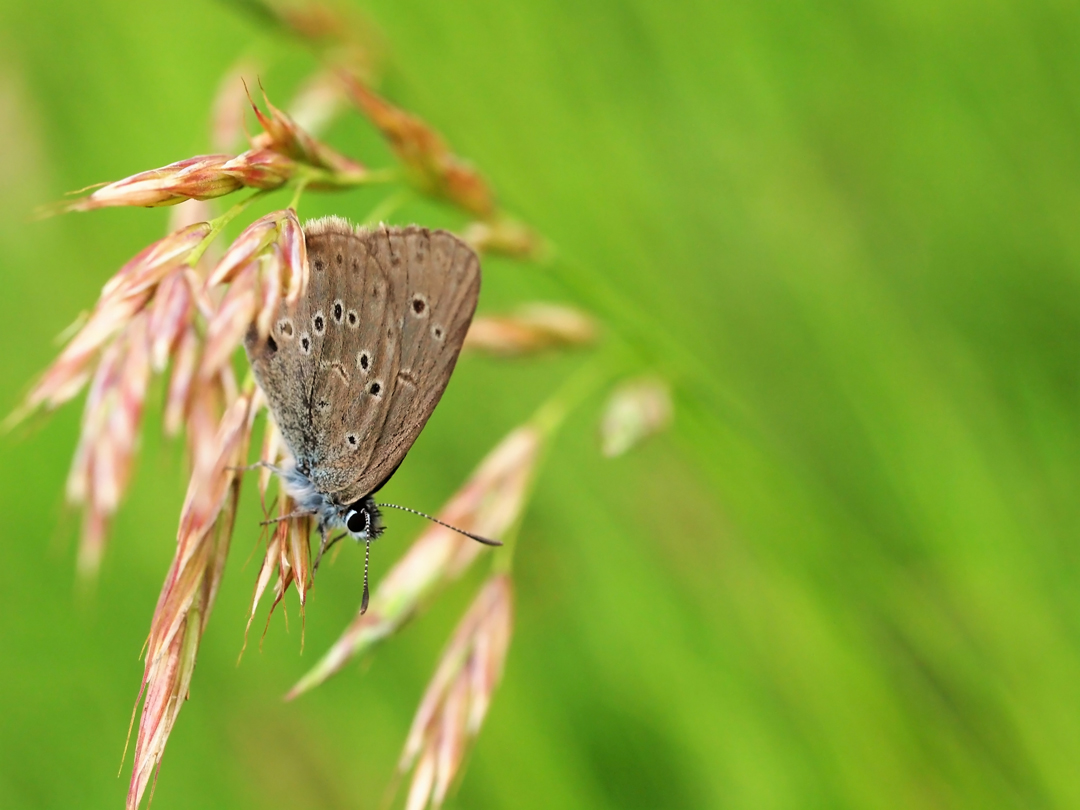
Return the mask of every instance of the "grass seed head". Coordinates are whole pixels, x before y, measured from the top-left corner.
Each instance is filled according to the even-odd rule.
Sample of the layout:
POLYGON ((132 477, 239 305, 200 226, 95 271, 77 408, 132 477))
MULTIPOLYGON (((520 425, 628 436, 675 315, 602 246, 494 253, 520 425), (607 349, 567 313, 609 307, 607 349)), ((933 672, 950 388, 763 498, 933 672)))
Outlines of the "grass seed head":
POLYGON ((163 279, 150 306, 148 330, 151 347, 151 358, 153 370, 158 373, 164 371, 170 357, 173 353, 182 334, 191 325, 194 313, 194 300, 187 275, 182 271, 171 273, 163 279))
POLYGON ((273 151, 298 162, 352 179, 362 178, 368 171, 362 164, 343 155, 315 138, 298 125, 290 116, 270 103, 264 93, 264 102, 270 114, 263 113, 249 97, 252 109, 264 131, 251 139, 253 149, 273 151))
POLYGON ((104 548, 106 527, 118 507, 129 480, 134 459, 145 398, 151 372, 148 327, 149 316, 144 312, 136 316, 105 352, 95 371, 90 393, 85 404, 80 436, 67 484, 67 495, 70 502, 84 509, 84 530, 80 546, 79 569, 84 576, 92 576, 98 569, 104 548))
POLYGON ((213 446, 194 458, 194 468, 181 516, 175 556, 158 601, 148 639, 141 697, 145 695, 137 736, 132 774, 126 805, 129 810, 138 808, 152 775, 160 763, 166 743, 189 689, 199 644, 221 580, 238 502, 240 479, 234 468, 246 458, 254 410, 254 392, 239 396, 225 412, 214 437, 213 446))
POLYGON ((173 354, 171 371, 166 396, 164 419, 164 429, 167 436, 176 436, 183 424, 188 412, 189 395, 196 371, 201 349, 201 341, 194 325, 189 325, 179 337, 173 354))
POLYGON ((259 306, 256 323, 260 339, 265 340, 269 334, 283 298, 288 291, 283 290, 282 279, 284 272, 284 255, 279 245, 274 242, 259 258, 258 266, 259 306))
POLYGON ((90 378, 99 355, 150 303, 159 284, 179 267, 210 230, 206 223, 200 223, 177 231, 147 247, 122 267, 104 287, 98 302, 85 322, 30 391, 19 411, 10 418, 14 422, 40 407, 53 409, 74 397, 90 378))
POLYGON ((496 574, 483 587, 453 633, 415 715, 398 768, 405 773, 418 762, 411 787, 407 806, 419 810, 426 806, 441 807, 469 747, 479 733, 493 694, 501 678, 512 627, 512 587, 508 574, 496 574))
POLYGON ((207 325, 205 347, 198 376, 204 380, 212 379, 228 364, 251 324, 255 319, 259 309, 257 293, 258 262, 250 261, 239 269, 207 325))
POLYGON ((480 254, 496 254, 529 261, 540 261, 550 252, 542 238, 537 232, 520 222, 502 215, 498 215, 490 219, 472 222, 466 228, 463 234, 463 239, 480 254))
POLYGON ((282 219, 279 230, 278 244, 281 249, 286 273, 287 285, 286 300, 289 306, 294 306, 305 293, 310 275, 310 269, 308 261, 304 233, 294 211, 289 209, 286 216, 282 219))
POLYGON ((450 151, 439 134, 422 120, 394 106, 348 72, 342 70, 340 75, 353 102, 372 122, 380 131, 400 160, 411 171, 414 181, 426 192, 443 198, 480 217, 491 218, 495 212, 494 196, 488 184, 472 165, 450 151))
POLYGON ((207 279, 207 287, 212 288, 232 281, 237 273, 255 258, 276 238, 278 231, 278 223, 285 213, 281 211, 275 211, 252 222, 233 242, 225 252, 207 279))
POLYGON ((474 319, 466 336, 465 347, 471 350, 502 356, 516 356, 550 349, 586 345, 594 342, 597 332, 594 320, 577 309, 562 305, 535 303, 520 308, 510 315, 502 316, 482 316, 474 319))
POLYGON ((671 422, 673 414, 673 405, 669 386, 662 379, 646 377, 624 382, 613 391, 605 406, 600 424, 600 440, 602 454, 607 457, 615 457, 623 454, 649 436, 665 429, 671 422))
POLYGON ((231 158, 227 155, 202 155, 179 161, 160 168, 142 172, 108 184, 66 206, 68 211, 86 211, 104 207, 123 206, 156 207, 176 204, 188 199, 204 200, 226 195, 242 187, 242 182, 222 169, 231 158))
POLYGON ((286 183, 297 171, 297 163, 286 155, 272 149, 263 148, 248 150, 222 165, 223 172, 233 177, 246 187, 268 190, 278 188, 286 183))

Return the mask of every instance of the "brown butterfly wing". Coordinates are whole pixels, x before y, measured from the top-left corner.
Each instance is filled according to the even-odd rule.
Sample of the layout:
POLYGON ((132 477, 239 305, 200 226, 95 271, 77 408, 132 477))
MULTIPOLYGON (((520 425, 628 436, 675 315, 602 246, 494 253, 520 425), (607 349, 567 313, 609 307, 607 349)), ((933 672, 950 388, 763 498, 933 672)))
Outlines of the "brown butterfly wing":
POLYGON ((370 476, 365 476, 358 485, 359 495, 367 494, 385 480, 402 460, 441 398, 457 360, 477 304, 480 286, 480 264, 475 252, 453 234, 412 227, 380 231, 376 234, 374 259, 394 280, 389 289, 389 299, 397 320, 386 327, 387 336, 397 326, 393 348, 396 352, 385 372, 375 379, 389 390, 387 411, 371 450, 370 476))
POLYGON ((285 440, 317 489, 347 504, 371 492, 393 472, 414 442, 445 390, 476 306, 480 281, 479 260, 469 247, 449 233, 415 227, 356 230, 343 220, 333 218, 308 224, 305 231, 311 274, 309 291, 292 316, 294 340, 287 342, 277 338, 277 351, 249 339, 248 353, 285 440), (310 338, 310 351, 305 353, 300 342, 302 333, 310 338))
POLYGON ((318 454, 318 439, 313 428, 311 416, 311 399, 317 368, 320 337, 313 332, 314 301, 321 295, 314 282, 305 296, 290 310, 283 303, 267 338, 261 341, 253 326, 245 338, 245 348, 256 379, 268 402, 275 421, 290 451, 301 468, 307 468, 318 454))

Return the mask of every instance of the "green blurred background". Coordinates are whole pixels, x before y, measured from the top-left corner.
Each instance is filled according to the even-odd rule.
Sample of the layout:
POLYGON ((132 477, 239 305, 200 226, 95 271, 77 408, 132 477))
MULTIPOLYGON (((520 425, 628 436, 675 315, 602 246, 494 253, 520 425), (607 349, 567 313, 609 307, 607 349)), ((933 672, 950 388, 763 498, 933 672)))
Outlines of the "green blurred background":
MULTIPOLYGON (((481 312, 537 298, 594 307, 614 337, 642 348, 640 364, 678 379, 676 428, 615 462, 597 456, 597 396, 571 418, 543 467, 516 558, 517 622, 505 677, 453 806, 473 808, 1043 808, 1080 806, 1080 375, 1080 10, 1066 2, 697 2, 376 0, 364 6, 390 48, 384 91, 431 122, 488 175, 504 203, 558 246, 557 269, 488 261, 481 312)), ((166 211, 109 210, 31 223, 27 212, 67 191, 208 151, 207 113, 224 73, 242 56, 255 59, 272 100, 284 103, 315 63, 303 49, 229 6, 205 0, 168 3, 5 0, 0 6, 0 410, 9 411, 57 350, 52 342, 120 264, 164 231, 166 211)), ((61 503, 81 410, 76 403, 0 442, 3 583, 0 644, 0 808, 121 808, 131 763, 115 778, 142 669, 137 658, 172 551, 185 482, 182 452, 149 419, 134 482, 92 594, 74 586, 75 517, 61 503)), ((442 645, 479 581, 478 569, 371 659, 290 705, 280 697, 335 639, 358 607, 362 554, 343 553, 310 596, 302 656, 295 601, 236 667, 257 562, 258 508, 249 489, 189 700, 168 743, 154 808, 377 808, 442 645)), ((514 363, 468 357, 387 497, 434 510, 477 461, 589 356, 583 352, 514 363)), ((325 136, 338 148, 379 165, 387 154, 358 116, 345 116, 325 136)), ((367 215, 376 195, 306 195, 300 214, 367 215)), ((402 514, 372 561, 376 582, 422 525, 402 514)), ((416 205, 395 218, 460 225, 446 209, 416 205)))

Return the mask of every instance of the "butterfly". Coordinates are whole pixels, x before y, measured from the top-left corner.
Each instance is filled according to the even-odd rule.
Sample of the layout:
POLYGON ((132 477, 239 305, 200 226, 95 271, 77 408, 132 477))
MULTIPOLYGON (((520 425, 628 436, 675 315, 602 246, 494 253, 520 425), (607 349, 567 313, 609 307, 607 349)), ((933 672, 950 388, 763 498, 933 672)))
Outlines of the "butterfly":
MULTIPOLYGON (((326 540, 334 530, 366 543, 363 612, 368 602, 367 574, 370 545, 385 530, 375 495, 402 463, 447 387, 476 307, 480 288, 480 262, 472 248, 451 233, 419 227, 357 228, 338 216, 310 221, 303 227, 310 271, 307 292, 291 309, 283 302, 269 334, 263 339, 253 327, 246 336, 245 348, 256 379, 292 458, 275 470, 296 506, 291 516, 315 515, 322 540, 316 562, 336 539, 326 540)), ((492 545, 499 543, 457 529, 477 541, 492 545)), ((405 509, 440 523, 427 514, 405 509)))

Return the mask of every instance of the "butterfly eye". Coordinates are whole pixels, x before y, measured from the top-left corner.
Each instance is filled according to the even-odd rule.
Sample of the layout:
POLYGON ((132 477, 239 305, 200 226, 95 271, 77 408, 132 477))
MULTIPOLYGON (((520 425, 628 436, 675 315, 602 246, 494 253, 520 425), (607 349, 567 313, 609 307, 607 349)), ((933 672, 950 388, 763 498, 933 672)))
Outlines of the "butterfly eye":
POLYGON ((345 521, 348 531, 354 534, 359 534, 366 529, 366 521, 363 513, 355 510, 350 510, 345 517, 345 521))

